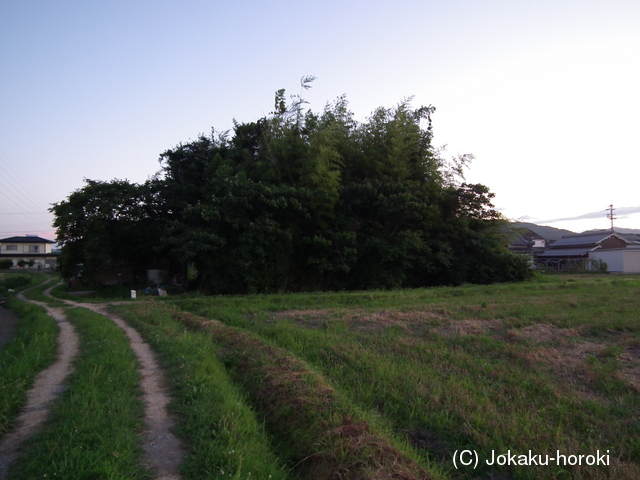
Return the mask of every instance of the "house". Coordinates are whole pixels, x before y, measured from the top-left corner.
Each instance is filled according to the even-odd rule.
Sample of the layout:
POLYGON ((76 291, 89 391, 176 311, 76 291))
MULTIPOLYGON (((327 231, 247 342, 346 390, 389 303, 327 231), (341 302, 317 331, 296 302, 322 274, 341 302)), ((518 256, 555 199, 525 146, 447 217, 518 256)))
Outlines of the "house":
POLYGON ((547 245, 547 240, 543 237, 530 229, 525 227, 512 227, 508 229, 510 240, 508 247, 512 252, 536 255, 538 253, 542 252, 547 245))
POLYGON ((600 261, 606 263, 610 273, 640 273, 640 235, 618 232, 614 230, 592 230, 580 234, 564 236, 549 246, 544 252, 539 254, 536 259, 536 264, 540 267, 563 271, 571 270, 573 268, 590 270, 594 264, 600 261))
POLYGON ((630 245, 623 248, 611 249, 599 249, 589 253, 589 259, 597 261, 601 261, 607 264, 607 271, 611 273, 619 273, 640 274, 640 244, 630 245))
POLYGON ((13 263, 12 269, 19 268, 19 262, 25 262, 28 264, 23 268, 32 268, 40 270, 46 269, 51 270, 56 269, 56 259, 59 253, 52 250, 52 246, 55 242, 33 235, 28 235, 24 236, 17 236, 0 239, 0 261, 10 259, 13 263))

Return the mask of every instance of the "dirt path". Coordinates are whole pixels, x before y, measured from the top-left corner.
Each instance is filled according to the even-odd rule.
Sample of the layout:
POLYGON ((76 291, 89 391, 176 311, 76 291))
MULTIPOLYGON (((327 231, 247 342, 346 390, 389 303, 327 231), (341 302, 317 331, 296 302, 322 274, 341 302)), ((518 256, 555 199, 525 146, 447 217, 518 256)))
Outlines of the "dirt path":
POLYGON ((156 473, 155 480, 179 480, 178 468, 185 454, 184 450, 178 438, 171 433, 174 423, 167 409, 170 399, 165 387, 164 377, 156 361, 150 346, 144 342, 138 332, 129 326, 120 318, 107 310, 107 305, 93 304, 82 304, 64 300, 66 303, 91 310, 110 319, 123 330, 130 340, 131 346, 139 360, 141 365, 140 371, 142 376, 141 387, 144 393, 145 407, 145 420, 147 427, 145 434, 146 441, 143 446, 145 453, 145 464, 156 473))
MULTIPOLYGON (((143 460, 146 466, 153 471, 155 480, 180 480, 178 468, 185 454, 184 450, 178 439, 171 433, 174 423, 167 409, 170 399, 167 393, 162 372, 149 345, 144 342, 139 334, 119 317, 107 311, 107 305, 85 304, 64 300, 67 305, 89 309, 108 318, 121 328, 130 340, 131 347, 140 361, 141 384, 145 405, 145 421, 146 425, 144 449, 145 455, 143 460)), ((51 401, 65 389, 64 380, 72 371, 72 362, 78 351, 79 342, 71 324, 67 321, 63 308, 55 308, 40 302, 29 300, 19 294, 19 299, 39 305, 46 309, 48 314, 57 321, 60 328, 58 339, 59 350, 57 359, 52 365, 37 376, 33 388, 28 392, 27 404, 18 419, 16 429, 4 437, 0 443, 0 479, 5 477, 8 467, 18 456, 23 442, 37 431, 48 414, 51 401)), ((43 293, 50 295, 51 287, 43 293)))
MULTIPOLYGON (((78 351, 78 338, 72 326, 67 320, 62 308, 53 308, 39 302, 33 302, 46 309, 48 314, 58 322, 59 330, 57 339, 58 345, 58 352, 56 361, 36 376, 33 387, 27 394, 27 403, 17 420, 17 428, 0 440, 0 478, 4 478, 9 466, 18 457, 20 448, 25 440, 35 433, 41 426, 49 411, 50 404, 64 389, 63 381, 72 371, 72 362, 78 351)), ((18 298, 28 302, 23 296, 19 293, 18 298)))

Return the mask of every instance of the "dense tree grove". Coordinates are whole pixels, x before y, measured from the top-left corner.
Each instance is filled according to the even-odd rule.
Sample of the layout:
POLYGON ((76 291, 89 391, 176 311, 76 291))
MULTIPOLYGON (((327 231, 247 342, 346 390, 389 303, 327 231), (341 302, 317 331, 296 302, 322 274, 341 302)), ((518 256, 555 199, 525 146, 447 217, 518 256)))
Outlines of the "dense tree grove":
MULTIPOLYGON (((412 108, 407 100, 392 108, 378 108, 365 123, 355 121, 343 96, 319 113, 303 109, 304 99, 295 95, 287 102, 284 90, 276 92, 275 111, 253 123, 234 123, 233 132, 213 133, 161 153, 161 170, 142 186, 117 179, 110 182, 86 181, 86 185, 52 207, 62 252, 59 262, 63 276, 70 277, 79 263, 90 274, 109 262, 120 261, 143 267, 158 258, 171 259, 173 265, 194 265, 200 290, 211 293, 236 293, 308 290, 394 288, 521 280, 531 275, 527 262, 506 249, 499 216, 491 204, 492 194, 484 185, 459 183, 461 170, 468 157, 446 162, 432 144, 431 107, 412 108)), ((304 78, 302 87, 307 87, 312 78, 304 78)))

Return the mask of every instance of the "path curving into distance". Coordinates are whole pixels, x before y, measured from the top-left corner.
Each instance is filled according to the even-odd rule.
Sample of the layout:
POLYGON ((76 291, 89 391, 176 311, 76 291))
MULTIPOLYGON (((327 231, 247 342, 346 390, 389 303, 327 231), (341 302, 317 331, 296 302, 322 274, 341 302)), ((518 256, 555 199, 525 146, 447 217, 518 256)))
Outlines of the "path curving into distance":
POLYGON ((85 308, 108 318, 121 328, 129 338, 131 346, 140 363, 141 383, 145 404, 145 421, 147 428, 145 432, 145 442, 143 446, 145 453, 144 462, 155 474, 154 479, 159 480, 176 480, 180 478, 178 471, 179 466, 186 453, 179 440, 172 432, 174 421, 168 411, 168 406, 170 399, 165 386, 164 376, 149 345, 143 341, 139 333, 118 316, 109 312, 106 305, 100 304, 84 304, 63 300, 68 304, 85 308))
MULTIPOLYGON (((185 455, 185 451, 179 440, 172 432, 174 421, 168 411, 169 397, 162 372, 149 345, 143 341, 138 332, 132 328, 118 316, 108 312, 107 305, 78 303, 67 300, 61 300, 69 306, 85 308, 108 318, 123 330, 129 339, 131 347, 140 362, 141 385, 145 407, 144 457, 143 462, 154 474, 154 480, 180 480, 178 468, 185 455)), ((72 362, 78 352, 79 340, 72 326, 67 320, 63 308, 50 306, 41 302, 30 300, 19 294, 18 299, 44 307, 48 314, 56 320, 59 326, 58 343, 58 355, 53 364, 38 375, 32 388, 28 393, 27 404, 18 418, 15 430, 5 436, 0 442, 0 479, 5 477, 9 467, 19 455, 20 448, 25 440, 38 431, 49 411, 51 403, 65 388, 64 381, 72 371, 72 362)), ((44 291, 45 295, 50 296, 51 287, 44 291)))
POLYGON ((27 394, 27 402, 17 420, 15 429, 0 440, 0 479, 5 477, 9 467, 19 455, 20 448, 25 441, 40 429, 49 412, 52 401, 65 389, 64 380, 73 371, 72 362, 78 352, 79 340, 72 326, 67 320, 62 308, 51 307, 44 303, 26 299, 22 292, 17 295, 20 300, 36 304, 46 309, 48 315, 55 319, 59 328, 57 339, 58 351, 56 358, 52 364, 37 375, 34 384, 27 394))

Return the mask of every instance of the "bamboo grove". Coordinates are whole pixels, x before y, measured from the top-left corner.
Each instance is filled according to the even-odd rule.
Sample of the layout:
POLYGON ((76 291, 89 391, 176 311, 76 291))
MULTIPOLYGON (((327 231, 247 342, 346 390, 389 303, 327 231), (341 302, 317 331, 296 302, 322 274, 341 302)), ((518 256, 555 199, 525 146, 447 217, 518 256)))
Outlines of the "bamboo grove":
MULTIPOLYGON (((501 217, 491 203, 493 195, 485 185, 464 183, 461 171, 471 156, 448 160, 432 144, 432 106, 413 108, 408 99, 392 108, 377 108, 366 121, 356 122, 344 95, 316 114, 299 94, 287 98, 284 90, 277 91, 274 112, 251 123, 235 123, 232 131, 200 135, 196 140, 175 146, 160 155, 161 169, 142 185, 122 180, 100 181, 86 180, 85 186, 51 207, 61 251, 58 268, 66 279, 76 274, 80 264, 87 279, 112 262, 126 263, 141 270, 161 264, 182 271, 189 265, 198 273, 194 282, 202 292, 218 294, 313 290, 338 290, 406 288, 444 284, 481 283, 524 280, 531 274, 527 261, 507 250, 501 217)), ((301 85, 307 89, 314 77, 304 77, 301 85)))

